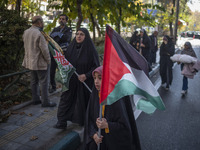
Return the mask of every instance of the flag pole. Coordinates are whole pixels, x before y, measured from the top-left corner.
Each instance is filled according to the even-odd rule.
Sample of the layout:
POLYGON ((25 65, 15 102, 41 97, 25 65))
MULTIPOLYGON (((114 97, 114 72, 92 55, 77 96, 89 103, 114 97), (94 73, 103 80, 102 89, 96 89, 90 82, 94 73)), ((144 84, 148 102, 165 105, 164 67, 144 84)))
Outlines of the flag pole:
MULTIPOLYGON (((85 86, 90 92, 91 94, 92 92, 92 91, 85 82, 82 82, 85 86)), ((78 78, 79 74, 75 71, 74 73, 77 75, 78 78)))
MULTIPOLYGON (((99 117, 101 121, 102 119, 102 105, 100 104, 99 117)), ((101 136, 101 129, 99 127, 98 132, 99 139, 101 136)), ((98 143, 98 150, 100 150, 100 143, 98 143)))

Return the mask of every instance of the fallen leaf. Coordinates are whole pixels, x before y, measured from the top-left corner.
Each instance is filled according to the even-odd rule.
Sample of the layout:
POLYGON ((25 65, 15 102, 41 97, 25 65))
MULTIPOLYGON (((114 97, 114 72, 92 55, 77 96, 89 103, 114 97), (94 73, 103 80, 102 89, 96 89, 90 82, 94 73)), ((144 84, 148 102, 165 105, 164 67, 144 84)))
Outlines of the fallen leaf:
POLYGON ((31 113, 29 113, 28 116, 30 116, 30 117, 34 115, 31 113))
POLYGON ((15 106, 16 105, 20 104, 20 102, 14 102, 15 106))
POLYGON ((18 114, 23 115, 25 114, 25 112, 21 112, 18 114))
POLYGON ((33 141, 39 138, 36 136, 31 136, 30 140, 33 141))
POLYGON ((12 112, 10 113, 12 114, 17 114, 19 113, 14 111, 12 112))
POLYGON ((44 112, 48 112, 48 110, 44 110, 44 112))

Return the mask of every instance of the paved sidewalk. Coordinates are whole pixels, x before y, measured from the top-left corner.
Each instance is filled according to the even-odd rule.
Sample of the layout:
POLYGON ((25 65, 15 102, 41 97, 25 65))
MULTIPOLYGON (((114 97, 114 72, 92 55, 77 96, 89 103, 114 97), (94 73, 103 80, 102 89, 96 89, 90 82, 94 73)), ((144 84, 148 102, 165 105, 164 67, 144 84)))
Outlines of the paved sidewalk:
MULTIPOLYGON (((82 136, 83 130, 84 129, 75 124, 73 124, 69 122, 68 128, 66 130, 54 129, 53 126, 57 121, 57 116, 56 118, 57 111, 57 107, 51 108, 42 108, 40 104, 38 105, 29 105, 23 108, 11 112, 11 116, 8 118, 7 122, 3 123, 0 124, 0 149, 3 150, 44 150, 52 148, 53 150, 53 146, 59 142, 64 137, 69 139, 70 137, 66 137, 70 132, 72 137, 77 134, 77 136, 79 132, 81 135, 79 136, 82 136), (72 131, 76 131, 77 132, 72 132, 72 131)), ((50 100, 57 103, 57 105, 59 104, 60 96, 61 92, 59 92, 54 95, 50 96, 50 100)), ((79 137, 75 140, 80 142, 80 138, 79 137)), ((74 146, 75 147, 79 145, 74 146)))

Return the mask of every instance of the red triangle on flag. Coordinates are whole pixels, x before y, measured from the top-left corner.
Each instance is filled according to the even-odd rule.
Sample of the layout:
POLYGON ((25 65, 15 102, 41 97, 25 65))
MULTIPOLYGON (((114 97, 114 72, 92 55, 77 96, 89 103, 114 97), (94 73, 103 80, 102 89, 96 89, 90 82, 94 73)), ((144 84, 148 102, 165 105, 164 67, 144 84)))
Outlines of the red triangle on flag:
POLYGON ((107 34, 107 32, 106 31, 105 42, 104 55, 103 66, 102 81, 101 85, 100 98, 100 105, 103 101, 103 103, 107 103, 105 101, 108 95, 114 90, 115 86, 120 80, 123 76, 124 74, 131 73, 120 58, 114 46, 113 45, 112 41, 107 34))

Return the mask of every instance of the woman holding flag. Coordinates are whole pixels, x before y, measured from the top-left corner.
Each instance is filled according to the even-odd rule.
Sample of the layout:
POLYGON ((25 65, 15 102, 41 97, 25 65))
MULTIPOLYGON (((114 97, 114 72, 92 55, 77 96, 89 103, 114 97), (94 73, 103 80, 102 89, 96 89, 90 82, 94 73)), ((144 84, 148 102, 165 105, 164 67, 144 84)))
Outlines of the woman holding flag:
POLYGON ((123 150, 121 149, 130 150, 141 150, 138 134, 134 116, 133 113, 129 96, 124 97, 119 100, 111 105, 107 105, 102 107, 102 119, 99 118, 99 106, 100 108, 99 100, 99 96, 101 85, 102 70, 103 66, 100 66, 93 71, 92 75, 93 75, 95 87, 92 92, 88 106, 87 112, 86 115, 85 128, 83 148, 85 150, 93 150, 97 149, 97 145, 101 144, 100 145, 100 149, 103 150, 123 150), (98 129, 101 129, 101 136, 98 135, 98 129))
POLYGON ((59 105, 58 110, 57 116, 58 120, 57 124, 53 127, 60 129, 65 129, 67 126, 67 121, 71 121, 78 124, 81 126, 84 126, 85 114, 89 98, 91 93, 90 92, 84 85, 83 82, 87 84, 89 88, 92 88, 93 84, 92 72, 95 68, 99 66, 99 61, 97 52, 91 39, 88 30, 84 28, 81 28, 76 31, 76 36, 68 47, 66 52, 65 55, 66 59, 76 68, 76 72, 78 73, 78 77, 74 73, 70 80, 69 85, 69 90, 66 91, 62 93, 59 105))

